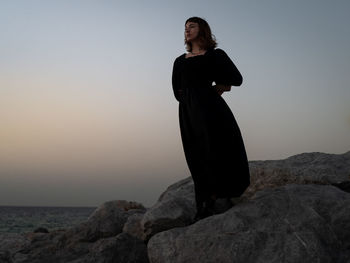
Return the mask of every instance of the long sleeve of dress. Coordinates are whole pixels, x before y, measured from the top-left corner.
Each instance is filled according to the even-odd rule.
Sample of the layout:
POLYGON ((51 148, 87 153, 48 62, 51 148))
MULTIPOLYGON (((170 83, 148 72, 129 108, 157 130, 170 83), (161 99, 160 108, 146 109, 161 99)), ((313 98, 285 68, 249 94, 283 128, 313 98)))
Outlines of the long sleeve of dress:
POLYGON ((227 54, 223 50, 219 48, 215 50, 214 63, 214 80, 216 84, 228 85, 235 86, 239 86, 241 85, 243 80, 242 76, 237 68, 227 54))
POLYGON ((183 92, 180 85, 180 79, 178 69, 177 61, 176 59, 173 65, 172 78, 172 84, 174 95, 177 101, 181 102, 182 92, 183 92))

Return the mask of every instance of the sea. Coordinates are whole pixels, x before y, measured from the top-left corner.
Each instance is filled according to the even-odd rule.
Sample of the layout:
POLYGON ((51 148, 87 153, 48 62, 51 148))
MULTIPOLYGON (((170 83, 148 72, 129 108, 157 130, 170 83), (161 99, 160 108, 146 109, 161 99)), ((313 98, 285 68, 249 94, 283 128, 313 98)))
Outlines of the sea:
POLYGON ((87 220, 88 218, 97 207, 53 207, 9 206, 0 206, 0 234, 7 233, 21 233, 32 232, 39 227, 43 227, 50 231, 60 229, 69 228, 87 220))

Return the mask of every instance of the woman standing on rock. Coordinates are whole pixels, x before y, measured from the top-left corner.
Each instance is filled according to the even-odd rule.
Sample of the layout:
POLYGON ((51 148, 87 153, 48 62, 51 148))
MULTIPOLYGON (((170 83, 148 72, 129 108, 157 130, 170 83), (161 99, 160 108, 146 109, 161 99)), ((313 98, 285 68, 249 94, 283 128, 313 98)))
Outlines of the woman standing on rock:
POLYGON ((240 86, 242 82, 242 76, 234 64, 224 51, 219 48, 215 49, 217 44, 206 21, 198 17, 190 17, 185 24, 185 44, 188 52, 176 58, 173 67, 172 84, 175 97, 179 102, 179 118, 182 142, 187 163, 194 182, 197 212, 194 220, 198 220, 214 214, 214 206, 216 198, 228 198, 239 197, 250 184, 249 168, 245 149, 240 130, 229 107, 221 96, 223 92, 230 91, 231 86, 240 86))

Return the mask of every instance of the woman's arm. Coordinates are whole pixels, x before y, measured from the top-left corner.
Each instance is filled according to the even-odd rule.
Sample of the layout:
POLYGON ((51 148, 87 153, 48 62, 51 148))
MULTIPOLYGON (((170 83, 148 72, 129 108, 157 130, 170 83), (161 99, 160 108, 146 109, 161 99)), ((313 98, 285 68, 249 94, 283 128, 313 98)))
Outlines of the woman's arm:
POLYGON ((216 84, 214 87, 219 94, 220 95, 224 94, 222 93, 225 92, 230 91, 231 89, 231 85, 228 85, 216 84))
POLYGON ((241 85, 243 80, 242 76, 236 66, 224 51, 218 48, 214 50, 213 71, 214 69, 214 79, 213 79, 216 83, 224 85, 239 86, 241 85))
POLYGON ((173 65, 172 78, 172 86, 173 90, 176 100, 180 102, 183 95, 183 91, 179 82, 179 76, 177 68, 178 68, 178 58, 174 61, 173 65))

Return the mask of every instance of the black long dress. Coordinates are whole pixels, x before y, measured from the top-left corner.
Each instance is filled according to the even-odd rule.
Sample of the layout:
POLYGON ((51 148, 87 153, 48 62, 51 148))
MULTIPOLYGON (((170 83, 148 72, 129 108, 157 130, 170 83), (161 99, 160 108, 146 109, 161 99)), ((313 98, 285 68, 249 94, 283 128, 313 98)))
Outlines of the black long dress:
POLYGON ((242 82, 242 76, 234 64, 224 51, 220 49, 209 49, 205 54, 186 58, 184 54, 176 58, 173 67, 172 84, 175 97, 179 102, 179 118, 182 141, 186 160, 194 182, 197 207, 215 193, 217 198, 228 198, 240 196, 250 184, 249 168, 245 149, 240 130, 230 109, 224 100, 212 86, 213 82, 217 84, 239 86, 242 82))

